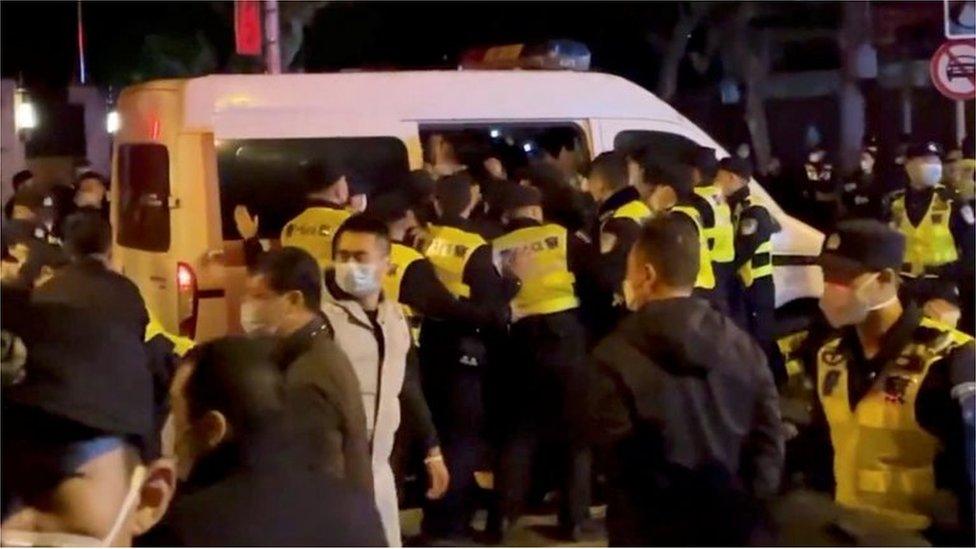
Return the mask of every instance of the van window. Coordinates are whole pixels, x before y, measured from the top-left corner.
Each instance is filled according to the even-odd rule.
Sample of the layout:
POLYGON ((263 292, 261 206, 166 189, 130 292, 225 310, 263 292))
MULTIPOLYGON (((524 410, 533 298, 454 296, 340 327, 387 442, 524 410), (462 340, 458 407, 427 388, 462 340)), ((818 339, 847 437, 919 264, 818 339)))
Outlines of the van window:
POLYGON ((336 169, 345 173, 352 193, 375 194, 389 186, 398 184, 404 180, 409 169, 407 151, 402 141, 395 137, 359 137, 353 138, 312 138, 223 140, 216 143, 220 194, 222 232, 224 240, 236 240, 241 238, 234 221, 235 206, 245 205, 251 214, 259 216, 259 237, 278 239, 284 225, 304 210, 306 191, 304 185, 305 169, 313 163, 321 165, 329 171, 336 169))
POLYGON ((670 162, 679 161, 699 145, 690 139, 680 135, 661 131, 639 130, 626 130, 617 134, 614 140, 614 149, 629 152, 643 148, 648 149, 655 158, 660 158, 670 162))
POLYGON ((578 125, 570 122, 558 123, 488 123, 441 125, 433 124, 421 125, 420 133, 425 163, 433 163, 438 155, 443 163, 445 156, 454 156, 451 161, 467 167, 476 177, 484 171, 483 161, 492 156, 501 161, 511 178, 514 171, 544 157, 547 150, 556 156, 561 148, 574 151, 578 171, 583 172, 590 157, 584 132, 578 125))
POLYGON ((155 252, 166 252, 170 247, 169 164, 168 151, 163 144, 123 144, 118 147, 119 211, 118 244, 126 247, 155 252))

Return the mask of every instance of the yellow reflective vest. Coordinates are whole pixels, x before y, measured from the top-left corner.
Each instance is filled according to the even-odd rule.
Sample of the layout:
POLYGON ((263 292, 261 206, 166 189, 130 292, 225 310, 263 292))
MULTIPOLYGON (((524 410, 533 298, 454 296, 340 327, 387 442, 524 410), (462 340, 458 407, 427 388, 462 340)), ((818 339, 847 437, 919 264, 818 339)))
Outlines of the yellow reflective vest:
POLYGON ((958 261, 956 244, 950 228, 950 221, 952 210, 952 200, 945 195, 943 189, 939 188, 933 193, 928 209, 917 226, 913 225, 907 216, 904 193, 899 193, 892 202, 892 226, 905 236, 906 242, 903 270, 904 274, 915 277, 924 274, 926 268, 937 267, 958 261))
POLYGON ((473 254, 479 247, 488 243, 478 234, 451 227, 432 225, 429 232, 430 241, 426 248, 424 255, 428 258, 433 265, 437 276, 445 286, 455 297, 464 298, 470 298, 470 288, 463 280, 465 267, 473 254))
POLYGON ((930 523, 929 512, 936 489, 933 463, 939 444, 938 439, 923 429, 915 419, 915 406, 918 392, 932 364, 943 359, 954 349, 969 342, 972 338, 945 325, 923 317, 919 329, 934 330, 934 337, 916 338, 886 364, 865 396, 851 410, 848 389, 849 353, 840 348, 841 338, 837 336, 821 347, 817 357, 817 393, 830 429, 830 436, 834 452, 835 499, 841 505, 882 514, 893 527, 914 530, 924 530, 930 523))
POLYGON ((568 232, 564 227, 554 224, 546 224, 539 226, 526 227, 512 231, 492 241, 493 252, 499 260, 508 254, 521 250, 529 252, 531 258, 527 272, 522 278, 521 288, 513 300, 514 309, 519 317, 549 314, 570 310, 578 307, 579 303, 574 289, 575 277, 569 269, 568 262, 568 232))
POLYGON ((353 214, 345 210, 322 206, 314 206, 307 209, 286 224, 282 231, 280 240, 283 247, 291 246, 303 249, 316 258, 320 266, 324 270, 332 265, 333 253, 333 239, 338 229, 345 220, 353 214))
POLYGON ((709 228, 705 228, 705 235, 709 243, 712 261, 718 263, 731 263, 734 259, 734 229, 731 210, 720 188, 715 185, 695 187, 694 192, 706 200, 713 213, 715 225, 709 228))
POLYGON ((709 290, 714 288, 716 282, 707 239, 702 225, 700 213, 694 207, 688 206, 675 206, 670 210, 688 216, 694 223, 698 232, 700 248, 700 262, 698 274, 695 284, 695 287, 709 290))
POLYGON ((638 223, 642 223, 652 215, 650 208, 646 204, 640 200, 634 200, 621 206, 614 211, 610 218, 626 218, 631 219, 638 223))
MULTIPOLYGON (((752 257, 741 266, 738 272, 740 278, 743 284, 746 288, 751 287, 756 280, 765 277, 772 276, 773 272, 772 257, 772 242, 770 233, 769 237, 758 246, 752 257)), ((742 206, 742 212, 751 207, 766 208, 756 201, 749 195, 745 200, 742 206)), ((738 231, 741 220, 741 213, 736 224, 736 231, 738 231)))
POLYGON ((386 298, 396 302, 400 303, 400 294, 404 275, 410 265, 419 260, 423 260, 424 256, 416 250, 410 247, 396 242, 391 243, 390 260, 390 267, 383 279, 383 290, 386 298))

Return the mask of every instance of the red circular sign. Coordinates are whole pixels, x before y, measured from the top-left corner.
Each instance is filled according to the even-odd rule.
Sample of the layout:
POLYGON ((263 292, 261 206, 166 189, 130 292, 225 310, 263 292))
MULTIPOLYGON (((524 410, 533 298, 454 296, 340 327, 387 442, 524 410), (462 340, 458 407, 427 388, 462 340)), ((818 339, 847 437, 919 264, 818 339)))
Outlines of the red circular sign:
POLYGON ((937 89, 948 98, 955 100, 970 100, 976 98, 976 40, 952 40, 944 43, 934 54, 930 63, 930 76, 937 89))

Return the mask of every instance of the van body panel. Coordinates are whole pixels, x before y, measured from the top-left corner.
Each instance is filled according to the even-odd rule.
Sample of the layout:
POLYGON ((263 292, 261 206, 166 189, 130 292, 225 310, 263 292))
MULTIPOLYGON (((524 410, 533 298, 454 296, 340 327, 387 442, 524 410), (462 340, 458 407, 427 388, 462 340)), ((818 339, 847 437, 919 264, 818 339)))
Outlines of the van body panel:
MULTIPOLYGON (((141 288, 152 311, 169 330, 177 330, 176 264, 183 261, 195 271, 200 294, 196 339, 206 339, 239 330, 239 303, 243 293, 245 272, 239 240, 224 240, 217 152, 222 140, 382 137, 396 137, 405 145, 411 170, 423 167, 420 127, 501 124, 577 124, 585 135, 591 156, 613 149, 616 136, 626 130, 644 130, 673 134, 716 149, 721 157, 728 154, 710 137, 666 103, 644 89, 620 77, 596 73, 528 71, 433 71, 421 72, 261 75, 215 75, 185 80, 164 80, 127 88, 120 97, 119 110, 122 122, 116 145, 145 141, 165 144, 170 152, 170 185, 175 207, 171 210, 172 240, 168 252, 156 253, 121 247, 118 260, 141 288)), ((780 262, 775 270, 778 306, 799 298, 820 296, 823 278, 809 260, 819 254, 823 235, 789 216, 753 181, 752 192, 768 206, 784 230, 773 237, 775 256, 802 256, 800 261, 780 262)), ((118 181, 116 153, 112 181, 118 181)), ((118 214, 113 194, 113 226, 118 214)))

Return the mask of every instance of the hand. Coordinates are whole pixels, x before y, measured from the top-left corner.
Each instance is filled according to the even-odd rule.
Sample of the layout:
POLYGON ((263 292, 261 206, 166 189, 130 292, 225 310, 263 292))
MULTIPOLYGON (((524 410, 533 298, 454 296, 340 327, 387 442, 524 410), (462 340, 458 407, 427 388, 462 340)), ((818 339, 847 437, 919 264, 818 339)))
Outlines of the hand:
POLYGON ((429 488, 426 493, 426 497, 431 500, 437 500, 444 496, 449 486, 450 478, 444 459, 439 447, 434 447, 428 453, 428 457, 424 460, 429 480, 429 488))
POLYGON ((237 230, 243 239, 246 240, 253 238, 258 234, 259 224, 259 216, 251 216, 249 211, 245 205, 237 205, 234 210, 234 219, 237 230))

